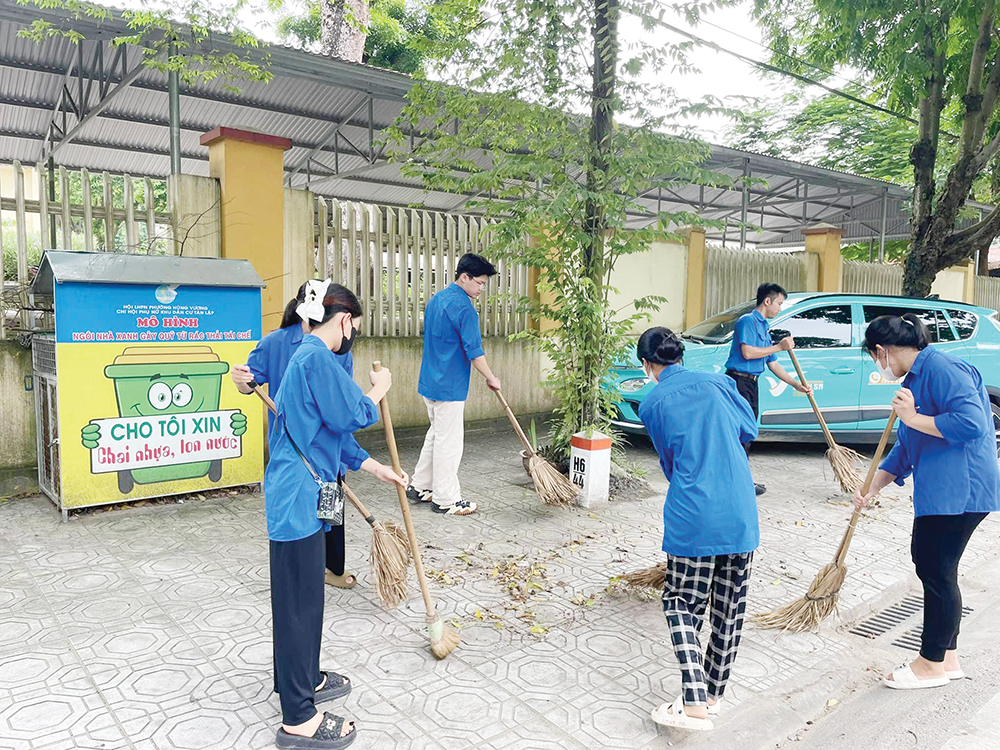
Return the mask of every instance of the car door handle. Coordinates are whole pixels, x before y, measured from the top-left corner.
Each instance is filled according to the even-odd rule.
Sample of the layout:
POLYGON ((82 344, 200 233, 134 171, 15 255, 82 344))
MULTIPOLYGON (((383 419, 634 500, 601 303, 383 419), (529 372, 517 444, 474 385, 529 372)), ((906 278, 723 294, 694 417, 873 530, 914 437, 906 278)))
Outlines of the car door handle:
POLYGON ((831 374, 843 375, 852 374, 856 372, 856 368, 843 367, 831 370, 831 374))

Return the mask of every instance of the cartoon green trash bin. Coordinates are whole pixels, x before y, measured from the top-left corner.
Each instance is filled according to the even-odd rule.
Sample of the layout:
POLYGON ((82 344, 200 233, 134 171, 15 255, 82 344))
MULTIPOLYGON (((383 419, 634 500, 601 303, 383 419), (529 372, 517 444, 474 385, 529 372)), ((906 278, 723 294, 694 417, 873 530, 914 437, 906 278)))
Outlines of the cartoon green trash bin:
MULTIPOLYGON (((191 345, 166 347, 128 347, 104 370, 105 376, 114 382, 119 418, 143 417, 155 418, 219 411, 222 377, 229 369, 228 363, 221 361, 211 347, 191 345)), ((119 489, 124 495, 132 490, 135 483, 147 484, 199 478, 207 475, 212 482, 218 482, 222 476, 222 459, 180 463, 166 462, 162 465, 117 471, 119 489)), ((92 450, 97 448, 101 439, 101 425, 92 422, 82 428, 83 445, 92 450)), ((229 416, 232 436, 242 436, 246 431, 247 416, 236 410, 229 416)))

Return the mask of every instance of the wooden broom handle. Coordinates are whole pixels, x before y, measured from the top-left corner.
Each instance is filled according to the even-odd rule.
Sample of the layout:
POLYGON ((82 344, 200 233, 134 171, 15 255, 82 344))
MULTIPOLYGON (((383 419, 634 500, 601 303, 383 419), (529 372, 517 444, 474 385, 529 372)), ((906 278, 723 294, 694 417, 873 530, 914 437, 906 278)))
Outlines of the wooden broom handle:
MULTIPOLYGON (((878 445, 861 490, 862 496, 868 495, 883 454, 886 447, 897 417, 896 412, 892 410, 878 445)), ((835 558, 838 565, 843 565, 846 554, 853 537, 857 523, 861 513, 860 509, 855 508, 852 514, 849 525, 842 539, 835 558)))
MULTIPOLYGON (((812 392, 809 392, 807 395, 820 425, 829 448, 833 449, 836 445, 835 441, 824 419, 812 392)), ((788 353, 796 371, 800 382, 804 386, 808 388, 809 384, 805 377, 794 350, 789 349, 788 353)))
MULTIPOLYGON (((341 484, 347 497, 370 525, 375 524, 375 519, 366 507, 347 485, 346 480, 342 480, 341 484)), ((265 403, 272 413, 277 414, 276 406, 273 400, 262 389, 259 384, 252 380, 249 384, 255 394, 265 403)))
POLYGON ((505 411, 508 418, 520 439, 530 454, 535 455, 535 450, 525 434, 512 410, 501 391, 497 389, 496 393, 505 411))
MULTIPOLYGON (((432 621, 437 619, 435 606, 430 594, 422 563, 422 559, 413 524, 405 488, 394 481, 413 557, 414 565, 425 606, 428 621, 432 621)), ((384 395, 379 404, 380 410, 393 469, 397 475, 402 475, 402 471, 387 399, 384 395)), ((380 361, 375 361, 372 368, 376 372, 380 372, 382 368, 380 361)))

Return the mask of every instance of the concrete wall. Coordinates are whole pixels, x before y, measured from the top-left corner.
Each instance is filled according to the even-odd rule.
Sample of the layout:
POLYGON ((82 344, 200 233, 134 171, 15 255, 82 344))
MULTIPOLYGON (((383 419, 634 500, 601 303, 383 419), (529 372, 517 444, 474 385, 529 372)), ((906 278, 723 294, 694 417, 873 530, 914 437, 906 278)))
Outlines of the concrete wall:
MULTIPOLYGON (((428 424, 425 405, 417 392, 423 338, 377 338, 361 337, 352 349, 355 361, 355 380, 366 392, 370 387, 368 373, 374 360, 378 360, 393 373, 393 385, 389 398, 394 426, 404 427, 428 424)), ((527 346, 526 342, 509 342, 502 338, 490 337, 483 340, 489 366, 501 381, 505 396, 516 414, 540 413, 551 410, 556 403, 541 386, 541 361, 538 353, 527 346)), ((504 413, 495 395, 486 387, 484 378, 473 369, 465 415, 467 421, 502 417, 504 413)))
POLYGON ((957 266, 943 270, 937 274, 931 288, 931 293, 939 295, 942 300, 965 301, 972 302, 965 298, 967 272, 965 266, 957 266))
POLYGON ((172 229, 175 241, 174 254, 180 253, 180 245, 182 241, 184 257, 221 257, 221 211, 219 181, 215 179, 181 174, 168 177, 168 202, 172 220, 172 229))
POLYGON ((32 373, 31 352, 12 341, 0 341, 0 413, 2 421, 0 428, 0 495, 18 491, 25 483, 22 478, 27 477, 32 485, 36 483, 36 431, 33 393, 25 390, 25 377, 32 373))
POLYGON ((314 194, 309 191, 285 188, 284 193, 283 247, 284 255, 284 275, 282 281, 282 297, 286 302, 294 298, 303 282, 314 277, 314 194))
POLYGON ((618 288, 618 293, 611 295, 610 301, 614 309, 624 308, 621 315, 626 316, 636 312, 630 303, 635 299, 651 295, 665 297, 668 301, 662 304, 660 310, 653 313, 651 322, 642 322, 634 327, 633 333, 638 335, 651 326, 666 326, 674 330, 683 330, 684 326, 687 267, 687 247, 683 244, 660 242, 652 244, 647 252, 631 254, 619 258, 611 277, 611 286, 618 288))

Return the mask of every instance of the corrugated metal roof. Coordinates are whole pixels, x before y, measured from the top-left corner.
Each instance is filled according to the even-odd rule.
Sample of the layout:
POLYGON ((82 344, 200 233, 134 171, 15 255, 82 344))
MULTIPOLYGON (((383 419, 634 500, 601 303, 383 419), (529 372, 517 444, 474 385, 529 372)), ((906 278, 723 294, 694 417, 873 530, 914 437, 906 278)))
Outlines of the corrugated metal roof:
POLYGON ((249 261, 244 260, 108 253, 98 252, 94 253, 59 251, 47 251, 43 256, 36 276, 30 288, 31 293, 52 294, 54 283, 74 282, 89 283, 148 284, 152 278, 159 284, 171 285, 245 287, 266 287, 249 261))
MULTIPOLYGON (((248 128, 291 139, 293 145, 283 156, 289 183, 331 197, 398 205, 421 204, 436 210, 461 210, 469 196, 426 191, 418 179, 402 176, 398 165, 380 157, 372 163, 344 141, 323 144, 339 122, 341 133, 366 155, 369 144, 367 96, 371 95, 372 124, 375 134, 395 121, 413 80, 410 76, 272 44, 267 50, 273 80, 268 84, 246 83, 238 94, 226 89, 226 82, 219 80, 181 88, 181 147, 183 172, 206 176, 208 150, 200 144, 199 135, 218 126, 248 128), (307 168, 304 160, 315 151, 316 161, 307 168)), ((756 182, 750 190, 746 240, 753 244, 802 245, 801 227, 822 220, 843 227, 845 240, 867 239, 880 228, 882 196, 888 199, 887 237, 907 235, 909 190, 885 182, 722 146, 712 146, 704 168, 727 176, 733 182, 727 187, 705 188, 679 181, 672 189, 638 198, 629 226, 647 225, 656 209, 696 212, 705 219, 726 223, 726 230, 709 230, 709 238, 725 241, 739 237, 744 163, 756 182)), ((16 0, 0 0, 0 161, 37 162, 67 68, 74 62, 76 49, 67 39, 53 38, 41 44, 17 37, 17 30, 38 17, 59 21, 61 11, 21 6, 16 0)), ((167 82, 162 74, 145 68, 73 142, 59 147, 56 162, 65 167, 160 177, 169 174, 167 82)), ((102 25, 85 19, 73 26, 90 36, 102 25)), ((85 68, 89 69, 96 41, 85 45, 85 68)), ((138 50, 128 50, 130 65, 139 62, 138 50)), ((117 21, 102 26, 118 29, 125 28, 117 21)), ((217 47, 226 48, 226 40, 213 40, 217 47)))

